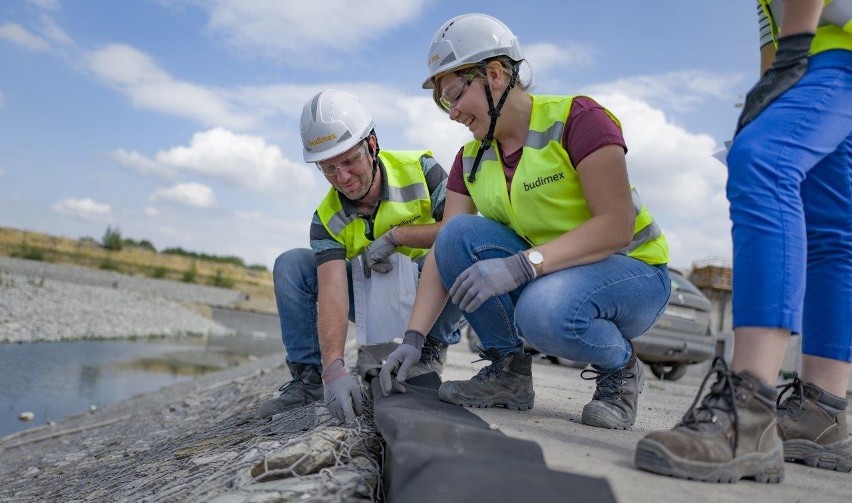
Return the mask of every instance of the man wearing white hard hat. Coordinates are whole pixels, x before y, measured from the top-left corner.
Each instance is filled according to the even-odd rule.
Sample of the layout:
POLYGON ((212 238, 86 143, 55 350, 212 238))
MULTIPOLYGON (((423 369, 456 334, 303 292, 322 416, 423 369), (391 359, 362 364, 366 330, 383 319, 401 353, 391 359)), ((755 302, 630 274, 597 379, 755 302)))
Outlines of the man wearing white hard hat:
MULTIPOLYGON (((396 273, 392 264, 402 266, 422 263, 438 232, 443 215, 447 174, 428 151, 380 151, 372 117, 364 104, 350 93, 330 88, 319 93, 304 105, 301 121, 304 162, 314 163, 330 184, 330 189, 314 213, 310 231, 311 249, 293 249, 282 254, 276 259, 273 276, 283 339, 292 380, 281 387, 279 397, 261 403, 259 416, 267 417, 323 399, 332 415, 349 424, 361 413, 363 406, 360 385, 344 366, 344 349, 349 321, 354 321, 357 296, 353 288, 353 276, 362 283, 396 273)), ((410 377, 432 371, 441 372, 447 346, 459 340, 460 311, 449 303, 432 330, 425 336, 419 333, 406 334, 406 342, 422 349, 420 359, 400 371, 410 377)))

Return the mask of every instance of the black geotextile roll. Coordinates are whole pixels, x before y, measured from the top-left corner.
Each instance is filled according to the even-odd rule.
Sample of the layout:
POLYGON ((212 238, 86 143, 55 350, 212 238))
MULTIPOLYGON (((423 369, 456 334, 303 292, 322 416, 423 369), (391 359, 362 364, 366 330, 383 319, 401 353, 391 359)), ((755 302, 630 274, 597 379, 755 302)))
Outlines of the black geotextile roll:
POLYGON ((378 430, 387 444, 383 479, 388 502, 397 503, 469 502, 473 501, 538 503, 555 502, 616 502, 608 482, 604 479, 554 471, 547 468, 539 445, 530 441, 513 438, 490 428, 486 422, 463 407, 439 401, 437 390, 441 382, 437 374, 430 373, 407 380, 406 393, 394 393, 387 397, 382 396, 378 379, 373 380, 371 388, 374 399, 374 417, 378 430))

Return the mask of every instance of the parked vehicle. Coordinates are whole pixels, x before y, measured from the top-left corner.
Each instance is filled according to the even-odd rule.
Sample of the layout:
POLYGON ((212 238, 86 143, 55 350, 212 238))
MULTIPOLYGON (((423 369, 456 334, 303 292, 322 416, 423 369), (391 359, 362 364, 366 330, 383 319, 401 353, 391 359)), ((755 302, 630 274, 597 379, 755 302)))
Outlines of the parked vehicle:
MULTIPOLYGON (((687 365, 703 362, 713 357, 717 352, 716 335, 711 326, 710 314, 712 305, 702 292, 677 271, 670 269, 672 292, 664 314, 650 330, 633 341, 638 357, 649 366, 655 376, 664 380, 678 380, 686 373, 687 365)), ((466 326, 463 330, 467 337, 468 344, 471 351, 478 352, 479 339, 471 327, 466 326)), ((551 362, 582 369, 587 364, 549 355, 545 355, 551 362)), ((525 351, 535 354, 540 352, 525 342, 525 351)))
POLYGON ((670 270, 672 290, 669 302, 664 313, 650 330, 633 341, 638 357, 649 366, 654 375, 663 380, 678 380, 686 373, 687 365, 699 363, 712 358, 716 353, 716 335, 711 325, 711 314, 712 305, 702 292, 677 271, 670 270))

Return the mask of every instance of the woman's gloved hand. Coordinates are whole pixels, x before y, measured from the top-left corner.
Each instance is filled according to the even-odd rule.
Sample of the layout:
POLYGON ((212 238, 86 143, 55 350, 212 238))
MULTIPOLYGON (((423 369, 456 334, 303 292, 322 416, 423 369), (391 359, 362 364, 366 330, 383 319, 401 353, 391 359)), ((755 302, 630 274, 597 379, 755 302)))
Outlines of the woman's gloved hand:
POLYGON ((387 396, 394 390, 404 393, 406 391, 402 383, 407 379, 407 374, 410 368, 420 360, 423 346, 425 342, 425 336, 421 333, 415 330, 407 330, 401 345, 389 355, 380 372, 380 383, 384 397, 387 396), (394 371, 397 377, 393 379, 394 371))
POLYGON ((475 311, 486 301, 491 298, 514 290, 520 286, 533 279, 535 275, 533 268, 522 252, 507 257, 483 260, 472 264, 460 274, 449 291, 450 300, 464 311, 469 313, 475 311))

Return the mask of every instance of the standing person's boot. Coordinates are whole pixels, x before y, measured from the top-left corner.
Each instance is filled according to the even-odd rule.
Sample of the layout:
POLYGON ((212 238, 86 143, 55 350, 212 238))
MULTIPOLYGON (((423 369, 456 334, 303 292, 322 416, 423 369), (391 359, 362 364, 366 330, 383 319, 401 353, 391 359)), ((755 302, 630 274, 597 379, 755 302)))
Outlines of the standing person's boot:
POLYGON ((258 410, 258 417, 267 418, 294 408, 304 406, 324 399, 324 390, 321 375, 322 369, 318 366, 287 362, 293 379, 280 387, 281 393, 279 397, 262 402, 258 410))
POLYGON ((748 371, 737 373, 730 370, 721 358, 717 358, 712 369, 705 378, 692 405, 680 422, 671 430, 650 433, 638 442, 634 464, 641 469, 673 477, 711 482, 733 483, 742 478, 752 478, 761 483, 778 483, 784 478, 784 465, 782 443, 778 436, 775 412, 776 389, 748 371), (716 381, 706 396, 698 403, 707 382, 712 375, 716 375, 716 381))
POLYGON ((418 362, 411 367, 408 372, 407 378, 410 378, 431 372, 435 372, 439 375, 441 375, 446 359, 448 348, 448 344, 428 336, 427 336, 421 351, 421 356, 418 362))
POLYGON ((439 387, 439 398, 445 402, 472 407, 489 407, 502 406, 509 409, 526 410, 533 408, 535 393, 533 389, 531 370, 532 361, 531 356, 519 350, 502 357, 495 348, 487 348, 479 356, 484 360, 490 360, 490 364, 484 367, 469 381, 445 381, 439 387))
POLYGON ((580 376, 585 380, 596 380, 596 389, 591 401, 584 406, 581 418, 582 423, 594 427, 613 429, 627 429, 633 425, 636 418, 638 403, 638 398, 644 387, 644 375, 643 364, 637 357, 634 351, 626 364, 621 368, 609 371, 600 370, 595 368, 583 370, 580 376))
POLYGON ((848 400, 836 396, 811 383, 803 383, 796 374, 793 381, 784 386, 778 398, 777 415, 778 433, 783 443, 784 456, 786 460, 804 463, 808 466, 844 472, 852 471, 852 437, 849 436, 846 413, 848 400), (787 391, 792 391, 788 397, 781 401, 787 391))

